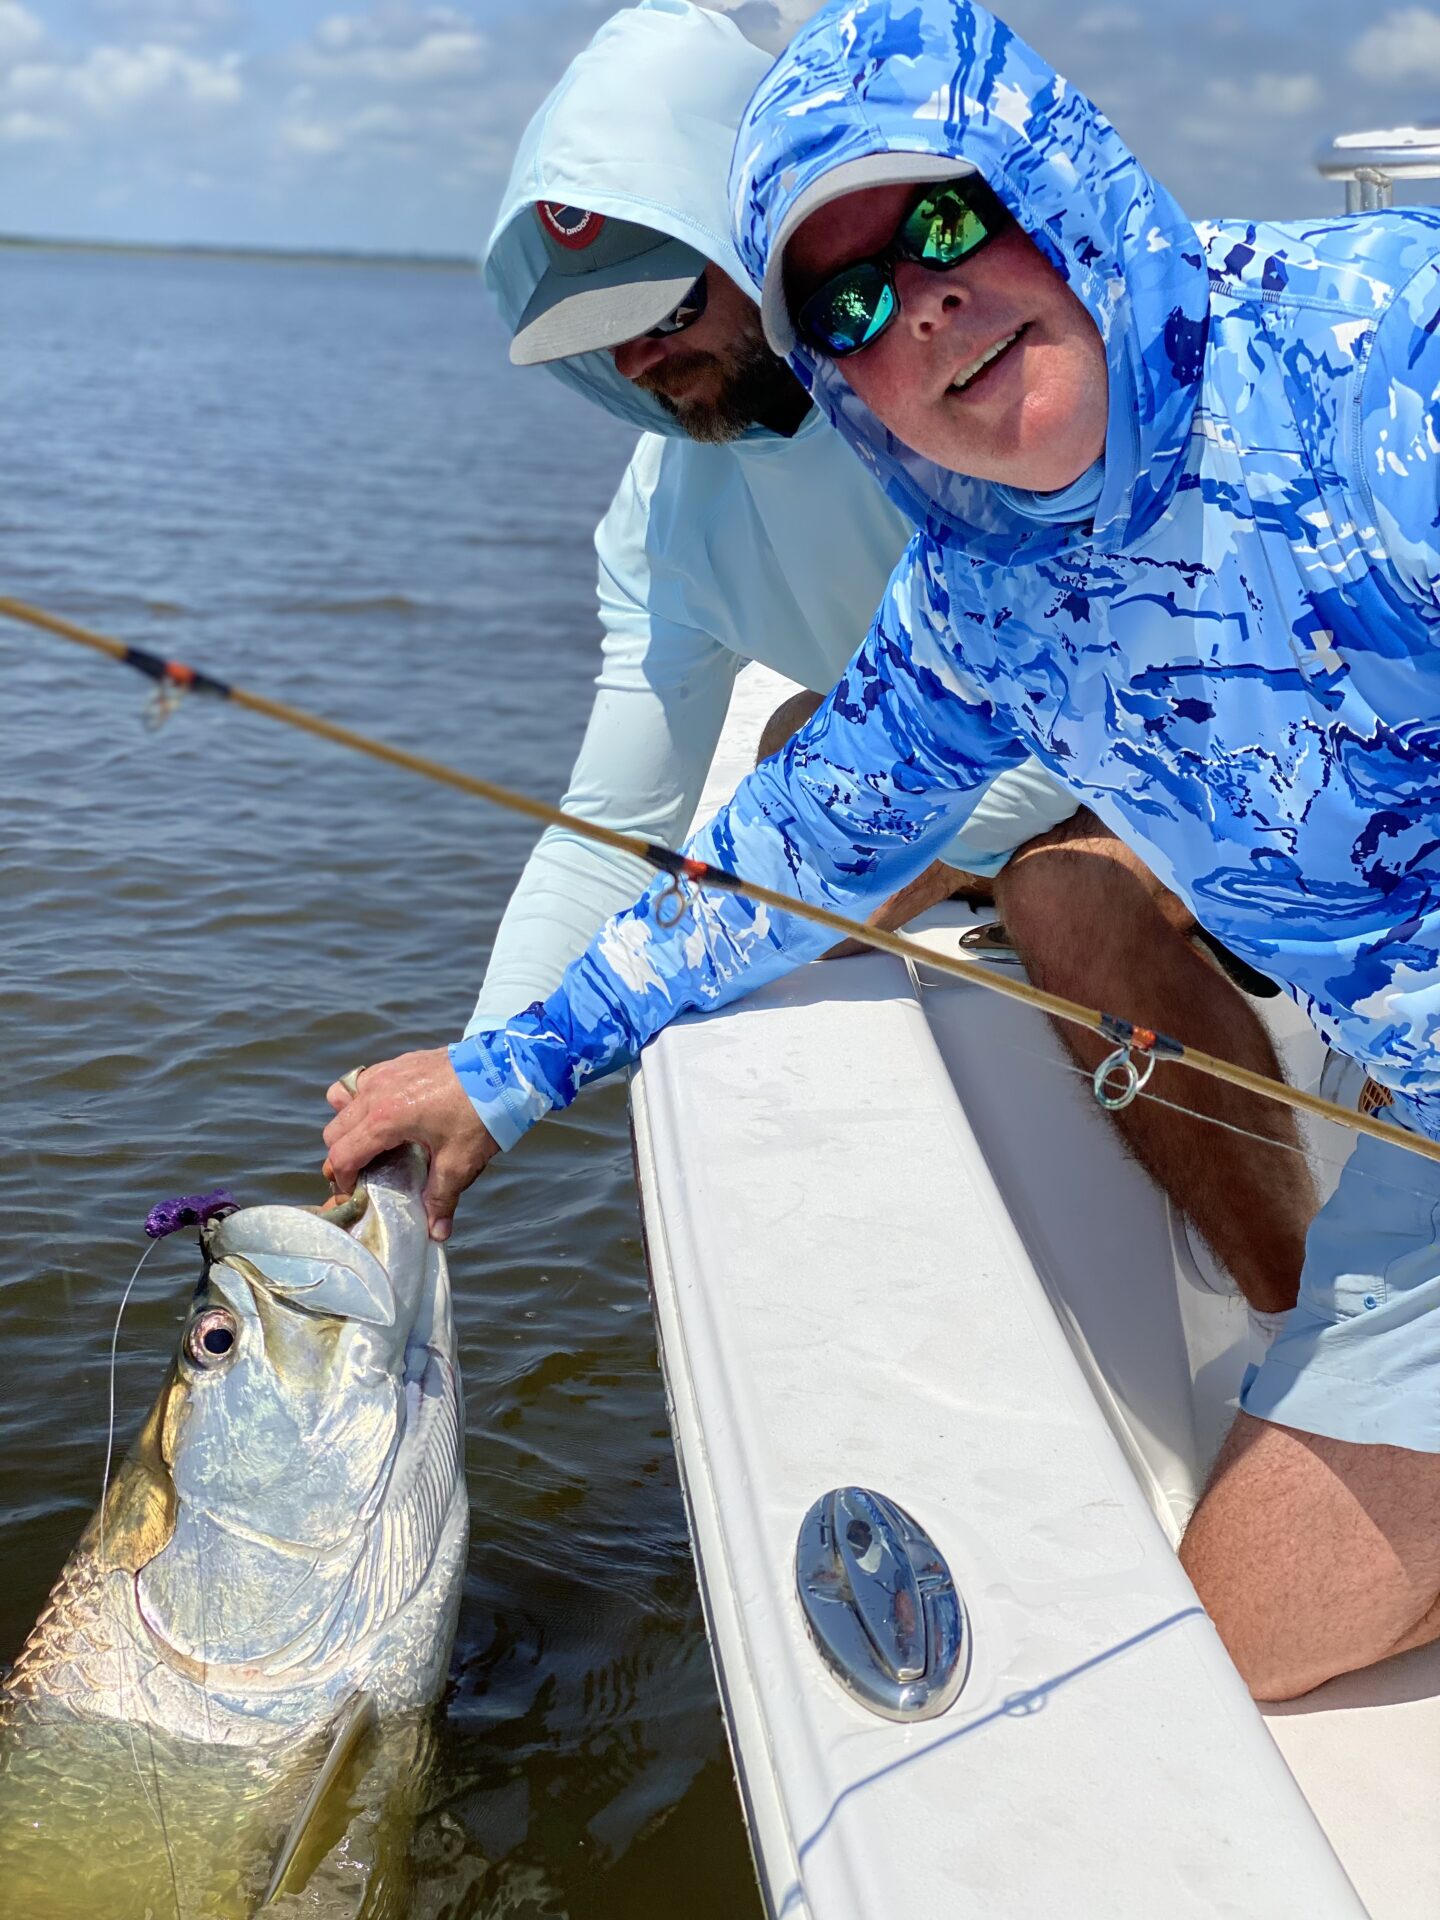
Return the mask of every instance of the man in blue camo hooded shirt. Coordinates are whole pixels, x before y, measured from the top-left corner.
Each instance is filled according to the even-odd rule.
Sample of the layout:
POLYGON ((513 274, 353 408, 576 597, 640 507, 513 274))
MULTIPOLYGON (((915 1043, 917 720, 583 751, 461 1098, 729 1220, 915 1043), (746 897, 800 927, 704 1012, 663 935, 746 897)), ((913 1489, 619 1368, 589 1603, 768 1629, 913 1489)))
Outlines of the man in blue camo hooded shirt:
MULTIPOLYGON (((756 771, 690 849, 700 857, 848 911, 868 908, 926 864, 997 772, 1029 751, 1066 779, 1229 947, 1288 987, 1323 1034, 1392 1093, 1388 1118, 1440 1137, 1440 658, 1434 584, 1440 564, 1440 212, 1420 210, 1288 223, 1191 224, 1087 100, 984 9, 947 0, 830 6, 802 30, 753 99, 737 141, 731 192, 741 257, 762 292, 768 336, 916 527, 866 644, 829 702, 783 754, 756 771), (972 293, 1020 248, 1029 285, 1081 317, 1101 375, 1100 439, 1075 470, 1027 481, 1025 465, 954 465, 908 421, 959 415, 970 380, 1030 381, 1028 322, 997 340, 916 410, 902 363, 965 329, 972 293), (943 273, 894 262, 873 196, 961 170, 978 172, 1013 221, 1010 238, 943 273), (796 260, 829 272, 865 257, 889 261, 900 313, 889 344, 832 359, 795 336, 796 260)), ((1431 1244, 1440 1185, 1430 1164, 1363 1139, 1311 1233, 1299 1302, 1254 1379, 1183 1549, 1188 1568, 1250 1686, 1281 1698, 1440 1634, 1440 1255, 1431 1244)), ((687 1010, 716 1007, 818 953, 826 936, 734 898, 707 895, 677 929, 656 920, 660 883, 608 926, 547 1003, 450 1051, 461 1086, 498 1147, 687 1010)))

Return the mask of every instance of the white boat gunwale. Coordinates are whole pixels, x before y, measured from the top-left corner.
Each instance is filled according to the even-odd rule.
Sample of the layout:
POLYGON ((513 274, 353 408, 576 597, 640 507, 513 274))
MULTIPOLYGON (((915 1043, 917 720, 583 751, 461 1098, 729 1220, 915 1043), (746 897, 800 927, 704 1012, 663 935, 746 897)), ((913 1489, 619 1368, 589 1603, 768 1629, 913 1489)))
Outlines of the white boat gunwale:
MULTIPOLYGON (((1440 1909, 1435 1861, 1365 1834, 1385 1795, 1337 1815, 1326 1711, 1275 1716, 1288 1767, 1197 1602, 1172 1550, 1226 1409, 1188 1405, 1166 1425, 1174 1387, 1241 1367, 1244 1311, 1205 1290, 1174 1241, 1165 1204, 1118 1148, 1074 1077, 1058 1084, 1054 1060, 1019 1072, 1019 1102, 1045 1100, 1053 1143, 1114 1182, 1134 1262, 1165 1260, 1176 1287, 1133 1287, 1127 1304, 1161 1316, 1145 1333, 1170 1371, 1146 1401, 1147 1343, 1116 1337, 1114 1234, 1055 1246, 1018 1198, 994 1081, 1005 1024, 975 988, 914 979, 900 962, 872 956, 805 970, 717 1017, 677 1022, 647 1052, 631 1093, 637 1170, 669 1409, 722 1704, 768 1911, 823 1920, 882 1920, 901 1910, 1011 1914, 1072 1913, 1364 1914, 1404 1920, 1440 1909), (975 1668, 943 1719, 897 1728, 842 1695, 811 1645, 794 1592, 794 1533, 816 1495, 847 1482, 871 1485, 914 1513, 945 1551, 975 1626, 975 1668), (933 1332, 906 1374, 853 1338, 853 1316, 866 1313, 879 1289, 891 1344, 918 1320, 933 1332), (1050 1427, 1065 1437, 1060 1456, 1009 1502, 975 1492, 1050 1427), (1026 1727, 1020 1771, 990 1737, 980 1770, 955 1734, 1026 1727), (1047 1527, 1074 1535, 1016 1603, 1017 1577, 1047 1527), (862 1270, 870 1204, 892 1216, 872 1275, 862 1270), (890 1092, 873 1092, 846 1066, 862 1056, 886 1058, 890 1092), (1129 1729, 1121 1750, 1092 1751, 1092 1714, 1129 1729), (1301 1787, 1327 1808, 1327 1824, 1367 1898, 1354 1892, 1301 1787), (1045 1806, 1063 1830, 1038 1846, 1032 1822, 1045 1806), (1055 1636, 1076 1641, 1076 1659, 1053 1658, 1055 1636), (1012 1774, 1008 1801, 991 1776, 1012 1774)), ((1372 1736, 1417 1758, 1419 1777, 1391 1811, 1412 1814, 1440 1779, 1440 1667, 1378 1713, 1372 1736)), ((702 812, 729 793, 786 682, 753 666, 741 676, 702 812)), ((1024 1045, 1041 1053, 1055 1043, 1036 1021, 1024 1045)), ((1032 1152, 1046 1134, 1024 1110, 1032 1152)))

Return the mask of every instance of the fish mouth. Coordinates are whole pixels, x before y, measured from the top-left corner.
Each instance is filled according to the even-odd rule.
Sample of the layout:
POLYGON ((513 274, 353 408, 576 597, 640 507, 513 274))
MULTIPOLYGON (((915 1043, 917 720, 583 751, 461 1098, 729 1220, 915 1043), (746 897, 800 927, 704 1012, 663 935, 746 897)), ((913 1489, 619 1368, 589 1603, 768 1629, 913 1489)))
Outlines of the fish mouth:
POLYGON ((427 1175, 427 1158, 420 1147, 409 1144, 379 1157, 363 1172, 353 1194, 328 1211, 272 1204, 245 1208, 214 1222, 206 1231, 206 1250, 210 1268, 235 1268, 248 1284, 307 1312, 389 1328, 408 1329, 423 1302, 424 1282, 433 1260, 422 1196, 427 1175))
POLYGON ((960 395, 973 388, 1030 330, 1027 323, 994 343, 956 373, 946 389, 946 396, 960 395))
POLYGON ((413 1142, 406 1143, 379 1156, 363 1170, 357 1181, 356 1194, 391 1193, 415 1202, 420 1201, 428 1176, 428 1156, 422 1147, 413 1142))

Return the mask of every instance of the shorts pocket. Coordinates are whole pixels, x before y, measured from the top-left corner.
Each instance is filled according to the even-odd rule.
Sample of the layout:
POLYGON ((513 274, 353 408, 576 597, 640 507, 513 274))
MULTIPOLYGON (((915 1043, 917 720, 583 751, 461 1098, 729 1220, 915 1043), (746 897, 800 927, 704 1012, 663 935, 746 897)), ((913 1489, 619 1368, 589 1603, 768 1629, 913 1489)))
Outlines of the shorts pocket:
POLYGON ((1388 1281, 1384 1273, 1376 1273, 1351 1264, 1313 1274, 1309 1246, 1300 1288, 1299 1303, 1322 1321, 1332 1322, 1375 1311, 1386 1303, 1389 1297, 1388 1281))
POLYGON ((1311 1223, 1300 1285, 1300 1304, 1324 1322, 1348 1319, 1378 1311, 1395 1295, 1434 1279, 1440 1271, 1440 1198, 1425 1162, 1362 1136, 1334 1194, 1311 1223))

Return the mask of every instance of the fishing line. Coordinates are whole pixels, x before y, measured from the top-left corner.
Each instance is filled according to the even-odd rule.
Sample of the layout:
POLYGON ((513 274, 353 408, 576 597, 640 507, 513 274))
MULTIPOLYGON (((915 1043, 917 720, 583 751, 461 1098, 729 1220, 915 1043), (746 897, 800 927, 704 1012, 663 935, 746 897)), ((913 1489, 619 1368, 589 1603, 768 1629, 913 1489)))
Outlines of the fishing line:
POLYGON ((885 931, 665 847, 572 814, 511 789, 359 733, 300 708, 232 685, 189 665, 125 643, 15 599, 0 597, 0 615, 58 636, 134 668, 154 682, 162 718, 186 691, 209 695, 549 826, 560 826, 576 836, 635 857, 670 879, 653 908, 657 925, 672 926, 690 905, 690 890, 709 888, 735 894, 902 959, 966 980, 1109 1039, 1132 1071, 1134 1053, 1148 1062, 1165 1059, 1440 1164, 1440 1143, 1186 1045, 1176 1038, 989 971, 982 962, 936 952, 900 934, 885 931))
MULTIPOLYGON (((1284 1141, 1167 1098, 1147 1088, 1137 1092, 1135 1103, 1144 1102, 1162 1107, 1196 1122, 1214 1127, 1259 1146, 1289 1153, 1340 1177, 1351 1165, 1350 1159, 1336 1159, 1307 1143, 1284 1141)), ((997 1044, 1053 1071, 1093 1083, 1093 1070, 1072 1060, 1050 1056, 1015 1039, 1002 1039, 997 1044)), ((1371 1170, 1353 1167, 1350 1177, 1364 1179, 1395 1194, 1433 1202, 1436 1198, 1435 1189, 1418 1189, 1371 1170)))
POLYGON ((122 1318, 131 1293, 142 1269, 159 1244, 159 1240, 152 1240, 140 1257, 125 1287, 118 1307, 110 1345, 108 1389, 108 1425, 99 1519, 99 1553, 103 1565, 105 1553, 105 1520, 113 1452, 116 1412, 116 1376, 119 1338, 122 1318))
MULTIPOLYGON (((155 1751, 153 1730, 147 1720, 145 1728, 155 1795, 154 1808, 165 1851, 175 1910, 176 1920, 184 1920, 173 1847, 165 1818, 159 1766, 155 1751)), ((132 1753, 143 1792, 145 1784, 134 1739, 135 1730, 133 1722, 127 1722, 132 1753)), ((138 1695, 139 1688, 137 1675, 135 1689, 138 1695)))
MULTIPOLYGON (((107 1439, 99 1516, 99 1579, 105 1578, 105 1528, 116 1419, 116 1376, 118 1360, 118 1341, 125 1308, 143 1267, 160 1242, 153 1238, 136 1264, 121 1296, 112 1333, 109 1363, 107 1439)), ((159 1766, 152 1729, 147 1719, 144 1723, 150 1760, 151 1780, 148 1784, 136 1745, 134 1720, 126 1720, 125 1725, 136 1776, 149 1809, 154 1813, 164 1847, 177 1920, 184 1920, 172 1846, 164 1810, 159 1766), (149 1791, 153 1783, 154 1799, 149 1791)), ((134 1650, 121 1626, 118 1644, 122 1682, 125 1673, 127 1650, 133 1658, 134 1650)), ((134 1696, 138 1698, 140 1692, 138 1667, 129 1681, 134 1696)))

